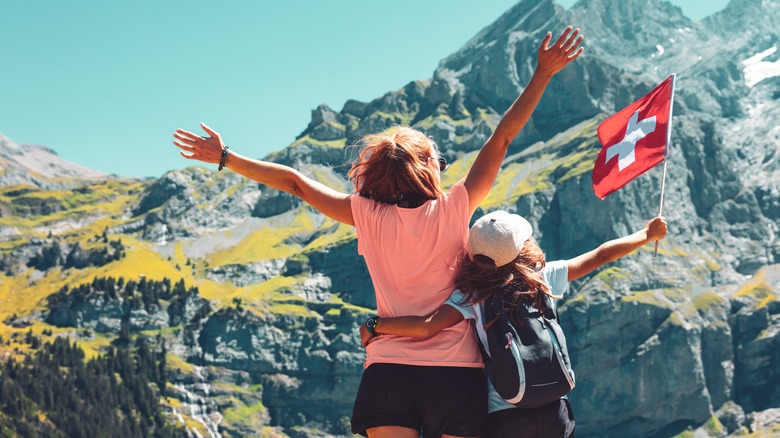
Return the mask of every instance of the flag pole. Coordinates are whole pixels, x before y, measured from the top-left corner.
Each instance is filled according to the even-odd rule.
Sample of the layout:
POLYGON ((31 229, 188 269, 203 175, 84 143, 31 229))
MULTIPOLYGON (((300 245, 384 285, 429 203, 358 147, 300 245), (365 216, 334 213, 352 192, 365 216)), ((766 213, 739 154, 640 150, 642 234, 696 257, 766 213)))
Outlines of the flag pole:
MULTIPOLYGON (((669 117, 667 131, 667 137, 662 178, 660 196, 660 203, 658 216, 662 216, 663 211, 663 207, 665 187, 665 182, 667 171, 668 154, 671 143, 672 121, 674 99, 674 95, 676 79, 676 73, 672 73, 672 79, 671 96, 670 100, 669 117)), ((657 239, 655 242, 655 247, 653 257, 657 257, 659 242, 657 239)))

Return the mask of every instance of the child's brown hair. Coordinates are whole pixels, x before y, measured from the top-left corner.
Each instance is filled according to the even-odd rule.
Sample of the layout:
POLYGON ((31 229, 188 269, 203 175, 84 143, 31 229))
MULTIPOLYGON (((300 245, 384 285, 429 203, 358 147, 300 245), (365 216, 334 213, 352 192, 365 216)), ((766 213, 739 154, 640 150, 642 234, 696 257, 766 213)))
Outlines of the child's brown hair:
POLYGON ((495 294, 501 294, 504 302, 515 306, 522 297, 531 297, 535 299, 538 309, 542 309, 541 302, 543 294, 556 299, 562 298, 552 294, 550 288, 543 280, 540 273, 546 262, 544 253, 534 239, 530 237, 525 243, 521 251, 513 261, 497 268, 490 258, 477 254, 473 260, 465 252, 459 257, 456 269, 456 287, 464 293, 467 302, 474 304, 482 302, 495 294))

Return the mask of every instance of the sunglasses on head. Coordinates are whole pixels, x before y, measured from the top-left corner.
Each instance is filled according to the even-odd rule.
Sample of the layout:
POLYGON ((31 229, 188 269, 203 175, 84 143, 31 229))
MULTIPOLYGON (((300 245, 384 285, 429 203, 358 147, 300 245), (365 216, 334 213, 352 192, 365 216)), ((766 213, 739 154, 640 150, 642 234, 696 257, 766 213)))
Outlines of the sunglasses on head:
POLYGON ((441 172, 442 172, 447 168, 447 164, 448 164, 445 158, 441 157, 439 157, 438 160, 440 171, 441 172))
POLYGON ((447 168, 447 164, 448 164, 445 158, 441 157, 441 154, 437 144, 436 143, 432 141, 432 146, 435 151, 437 156, 439 156, 438 160, 440 171, 441 172, 442 172, 447 168))

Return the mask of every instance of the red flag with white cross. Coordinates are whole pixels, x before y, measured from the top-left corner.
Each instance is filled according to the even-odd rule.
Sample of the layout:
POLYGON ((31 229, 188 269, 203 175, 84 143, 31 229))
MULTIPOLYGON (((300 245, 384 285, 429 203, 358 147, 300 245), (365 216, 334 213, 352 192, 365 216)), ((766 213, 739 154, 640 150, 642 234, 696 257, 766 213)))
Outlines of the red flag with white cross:
POLYGON ((609 118, 598 126, 598 137, 603 147, 596 160, 592 175, 594 193, 601 199, 622 187, 635 178, 663 161, 667 156, 671 130, 671 118, 675 75, 672 75, 645 96, 609 118))

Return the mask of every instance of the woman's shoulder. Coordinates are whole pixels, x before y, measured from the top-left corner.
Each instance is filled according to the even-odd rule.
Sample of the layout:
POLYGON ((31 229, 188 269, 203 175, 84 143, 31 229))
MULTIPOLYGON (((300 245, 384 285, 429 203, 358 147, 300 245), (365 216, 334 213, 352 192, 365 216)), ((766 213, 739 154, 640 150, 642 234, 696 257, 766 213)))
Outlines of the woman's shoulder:
POLYGON ((350 203, 353 210, 374 212, 392 207, 393 205, 377 201, 367 196, 362 195, 359 193, 355 193, 350 196, 350 203))
MULTIPOLYGON (((437 205, 442 206, 445 210, 453 213, 457 212, 456 215, 460 220, 464 214, 470 217, 469 202, 469 195, 462 179, 452 186, 445 192, 440 195, 438 199, 434 200, 432 205, 437 205)), ((468 218, 465 219, 468 223, 468 218)))
POLYGON ((447 197, 458 196, 463 196, 468 197, 468 192, 465 185, 465 179, 461 179, 451 186, 448 190, 443 193, 443 196, 447 197))

